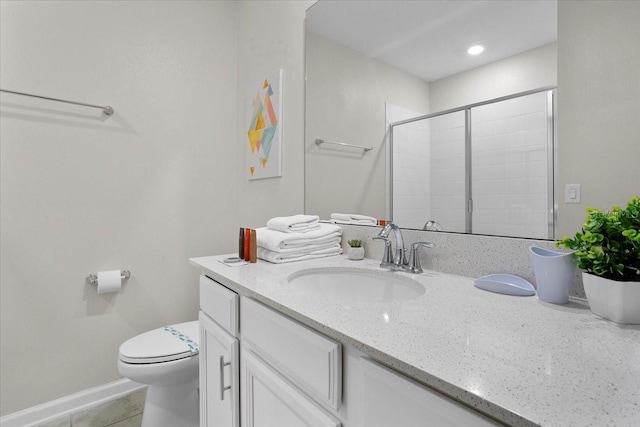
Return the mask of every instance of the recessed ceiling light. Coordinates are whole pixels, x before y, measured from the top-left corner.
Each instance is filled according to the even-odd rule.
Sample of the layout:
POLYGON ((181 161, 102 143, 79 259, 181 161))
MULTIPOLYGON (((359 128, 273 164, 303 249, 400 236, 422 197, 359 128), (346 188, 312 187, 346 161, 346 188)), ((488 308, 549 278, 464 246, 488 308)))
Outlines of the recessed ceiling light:
POLYGON ((474 45, 467 50, 468 54, 473 55, 477 55, 483 52, 484 51, 484 47, 481 45, 474 45))

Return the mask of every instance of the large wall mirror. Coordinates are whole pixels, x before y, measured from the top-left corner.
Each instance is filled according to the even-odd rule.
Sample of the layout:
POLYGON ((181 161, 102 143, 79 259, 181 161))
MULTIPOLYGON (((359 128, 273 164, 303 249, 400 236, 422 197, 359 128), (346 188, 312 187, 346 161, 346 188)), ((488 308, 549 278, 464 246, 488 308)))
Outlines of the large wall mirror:
POLYGON ((557 5, 555 1, 320 1, 307 10, 306 42, 305 211, 327 219, 332 212, 354 213, 389 219, 404 228, 422 229, 428 225, 445 231, 553 239, 554 201, 554 99, 557 80, 557 5), (466 52, 473 45, 484 45, 484 52, 474 56, 466 52))

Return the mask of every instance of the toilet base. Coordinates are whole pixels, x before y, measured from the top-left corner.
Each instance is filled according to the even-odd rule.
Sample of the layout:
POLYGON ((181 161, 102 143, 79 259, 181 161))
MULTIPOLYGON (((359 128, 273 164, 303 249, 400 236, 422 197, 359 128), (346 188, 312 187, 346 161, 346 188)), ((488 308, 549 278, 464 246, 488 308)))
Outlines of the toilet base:
POLYGON ((197 377, 193 380, 182 384, 174 385, 152 385, 148 386, 141 427, 199 427, 199 404, 198 385, 199 381, 197 377))

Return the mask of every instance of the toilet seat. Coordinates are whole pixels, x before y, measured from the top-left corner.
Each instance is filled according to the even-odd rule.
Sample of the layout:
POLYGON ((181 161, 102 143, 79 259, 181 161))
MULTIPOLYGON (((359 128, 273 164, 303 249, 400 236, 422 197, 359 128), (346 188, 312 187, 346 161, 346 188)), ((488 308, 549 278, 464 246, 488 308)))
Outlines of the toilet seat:
POLYGON ((122 362, 132 364, 151 364, 167 362, 197 356, 199 353, 199 321, 193 321, 164 327, 149 331, 134 337, 126 341, 120 346, 119 353, 119 358, 122 362))

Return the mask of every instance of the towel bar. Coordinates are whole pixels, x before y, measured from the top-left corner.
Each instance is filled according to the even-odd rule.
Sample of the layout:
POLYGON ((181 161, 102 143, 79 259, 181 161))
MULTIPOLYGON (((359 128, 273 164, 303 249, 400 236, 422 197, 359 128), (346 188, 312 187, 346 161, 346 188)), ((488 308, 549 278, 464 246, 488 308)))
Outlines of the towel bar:
POLYGON ((54 101, 77 105, 85 106, 89 107, 102 109, 107 116, 111 116, 114 112, 114 109, 110 106, 102 106, 85 103, 65 100, 56 98, 42 96, 13 91, 0 89, 0 92, 4 92, 19 95, 37 98, 54 101))
POLYGON ((361 149, 365 152, 373 150, 373 147, 369 147, 351 144, 347 143, 337 142, 326 141, 321 139, 316 139, 315 142, 318 146, 325 143, 330 144, 348 147, 356 148, 361 149))

